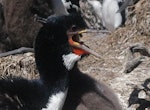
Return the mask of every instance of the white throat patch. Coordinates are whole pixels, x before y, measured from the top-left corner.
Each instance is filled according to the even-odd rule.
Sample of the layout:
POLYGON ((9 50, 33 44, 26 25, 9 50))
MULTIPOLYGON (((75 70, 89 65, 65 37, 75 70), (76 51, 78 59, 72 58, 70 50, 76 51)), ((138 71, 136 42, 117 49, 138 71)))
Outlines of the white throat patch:
POLYGON ((62 56, 64 63, 65 67, 69 70, 71 70, 76 62, 82 57, 73 53, 68 53, 70 54, 64 55, 62 56))
POLYGON ((43 108, 42 110, 62 110, 64 103, 65 102, 68 90, 68 89, 63 92, 60 92, 56 94, 49 97, 49 102, 48 100, 47 108, 43 108))

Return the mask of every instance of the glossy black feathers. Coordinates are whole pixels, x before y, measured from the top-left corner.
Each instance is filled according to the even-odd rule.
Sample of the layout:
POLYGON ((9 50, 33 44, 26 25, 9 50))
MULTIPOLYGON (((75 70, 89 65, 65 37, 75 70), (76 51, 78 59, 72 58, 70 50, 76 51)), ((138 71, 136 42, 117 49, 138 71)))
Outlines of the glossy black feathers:
POLYGON ((47 102, 49 94, 46 89, 47 89, 46 87, 39 82, 37 81, 30 81, 20 78, 12 78, 10 79, 4 79, 0 80, 0 110, 36 110, 34 109, 39 110, 45 106, 47 102))
POLYGON ((55 80, 54 77, 57 76, 56 79, 59 77, 64 76, 65 72, 67 72, 66 68, 64 67, 62 59, 62 55, 68 54, 68 53, 72 52, 70 46, 68 42, 67 30, 71 28, 72 25, 76 25, 78 29, 79 28, 85 28, 86 26, 86 25, 81 16, 77 15, 67 15, 65 16, 52 16, 48 18, 47 19, 47 23, 42 26, 44 27, 41 28, 35 41, 35 57, 37 66, 41 74, 40 74, 42 79, 46 80, 55 80), (53 74, 53 78, 51 79, 50 75, 52 76, 52 74, 47 73, 51 71, 55 71, 55 76, 53 74), (63 70, 64 72, 61 74, 60 74, 63 70), (56 75, 57 73, 60 75, 56 75), (46 78, 45 76, 46 73, 46 78), (47 77, 48 75, 49 77, 47 77), (47 79, 48 78, 50 79, 47 79))
POLYGON ((56 16, 50 17, 47 19, 47 23, 43 25, 44 26, 40 29, 38 34, 35 40, 35 58, 36 64, 40 74, 40 79, 36 81, 32 80, 31 81, 21 78, 16 78, 0 79, 0 110, 41 110, 42 108, 46 108, 48 103, 51 96, 56 94, 60 92, 64 92, 68 87, 69 80, 68 75, 68 71, 64 65, 63 63, 62 56, 63 55, 70 53, 71 51, 70 47, 68 43, 67 31, 72 25, 76 25, 82 28, 85 27, 85 24, 81 17, 73 15, 69 15, 67 16, 56 16))

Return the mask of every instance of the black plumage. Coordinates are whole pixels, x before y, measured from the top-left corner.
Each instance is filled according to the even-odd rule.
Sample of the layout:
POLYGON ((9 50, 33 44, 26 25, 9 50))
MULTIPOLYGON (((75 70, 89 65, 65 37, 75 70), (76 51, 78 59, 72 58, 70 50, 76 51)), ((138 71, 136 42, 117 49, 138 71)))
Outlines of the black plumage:
POLYGON ((119 103, 117 98, 111 89, 108 88, 105 84, 97 82, 92 78, 87 75, 80 72, 76 63, 70 71, 65 67, 64 62, 62 58, 63 55, 67 55, 72 52, 72 50, 69 45, 68 40, 67 31, 74 25, 75 25, 82 29, 86 27, 85 23, 80 16, 74 15, 67 15, 65 16, 57 16, 49 17, 46 22, 40 30, 35 40, 35 59, 38 70, 40 74, 40 80, 33 80, 29 81, 25 79, 20 78, 16 78, 0 80, 0 110, 40 110, 44 108, 46 110, 47 104, 52 103, 52 99, 49 103, 49 101, 52 97, 51 96, 55 95, 60 92, 64 93, 67 89, 68 91, 66 100, 64 104, 63 108, 54 109, 56 108, 50 109, 48 110, 107 110, 121 110, 121 107, 119 103))
POLYGON ((42 108, 46 108, 48 103, 51 96, 56 94, 59 92, 65 92, 68 87, 69 78, 68 77, 68 71, 65 67, 63 63, 62 56, 63 54, 67 54, 71 52, 71 49, 68 43, 67 32, 67 31, 72 25, 76 25, 81 27, 82 29, 85 25, 85 23, 83 22, 81 17, 73 15, 70 15, 66 16, 57 16, 48 18, 47 23, 43 25, 43 26, 40 30, 35 40, 35 58, 36 64, 40 74, 40 79, 38 80, 32 80, 30 81, 26 79, 20 78, 15 78, 1 79, 0 82, 0 110, 41 110, 42 108))
POLYGON ((47 89, 43 84, 38 81, 30 81, 20 78, 15 78, 11 79, 7 78, 9 79, 4 79, 0 80, 0 110, 41 110, 41 108, 45 107, 47 106, 45 106, 49 97, 49 94, 46 92, 44 92, 48 90, 47 89))

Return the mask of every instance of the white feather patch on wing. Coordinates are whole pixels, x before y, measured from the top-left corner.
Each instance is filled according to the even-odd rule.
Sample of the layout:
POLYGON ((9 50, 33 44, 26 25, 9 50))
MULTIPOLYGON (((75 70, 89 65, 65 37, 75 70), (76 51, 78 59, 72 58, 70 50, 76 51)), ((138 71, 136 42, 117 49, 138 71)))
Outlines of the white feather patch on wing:
POLYGON ((76 62, 82 57, 73 53, 68 53, 70 54, 64 55, 62 56, 64 63, 65 67, 69 70, 71 70, 76 62))

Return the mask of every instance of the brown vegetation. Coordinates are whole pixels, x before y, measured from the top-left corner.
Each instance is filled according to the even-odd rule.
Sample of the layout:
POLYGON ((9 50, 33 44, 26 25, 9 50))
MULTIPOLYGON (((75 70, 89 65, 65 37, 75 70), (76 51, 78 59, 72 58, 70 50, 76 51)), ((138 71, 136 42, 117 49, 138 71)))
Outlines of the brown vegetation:
MULTIPOLYGON (((85 43, 86 44, 93 49, 102 56, 103 59, 99 59, 91 55, 88 56, 84 58, 79 62, 79 66, 80 70, 93 77, 98 80, 102 81, 112 88, 115 91, 119 98, 124 108, 124 110, 136 110, 136 109, 139 105, 140 104, 135 104, 131 105, 128 109, 128 100, 131 94, 135 88, 139 88, 142 90, 146 90, 143 92, 139 92, 138 98, 145 99, 150 102, 150 95, 146 93, 150 93, 146 89, 141 89, 141 86, 144 88, 141 84, 143 84, 146 79, 150 78, 150 56, 146 56, 142 57, 144 58, 140 64, 129 73, 128 74, 124 73, 125 66, 127 57, 127 53, 126 53, 129 48, 130 47, 137 44, 141 44, 149 50, 150 50, 150 1, 148 0, 142 0, 135 5, 136 6, 130 7, 129 6, 130 9, 127 21, 126 22, 125 26, 121 27, 115 31, 110 34, 99 34, 101 33, 93 34, 94 33, 88 34, 84 34, 82 39, 85 43)), ((26 53, 26 54, 4 57, 5 58, 0 58, 0 72, 2 77, 12 75, 25 77, 29 79, 38 78, 38 73, 35 68, 34 57, 35 56, 31 53, 26 53)), ((136 51, 135 57, 143 56, 137 52, 136 51)), ((28 29, 31 31, 31 28, 28 29)))

